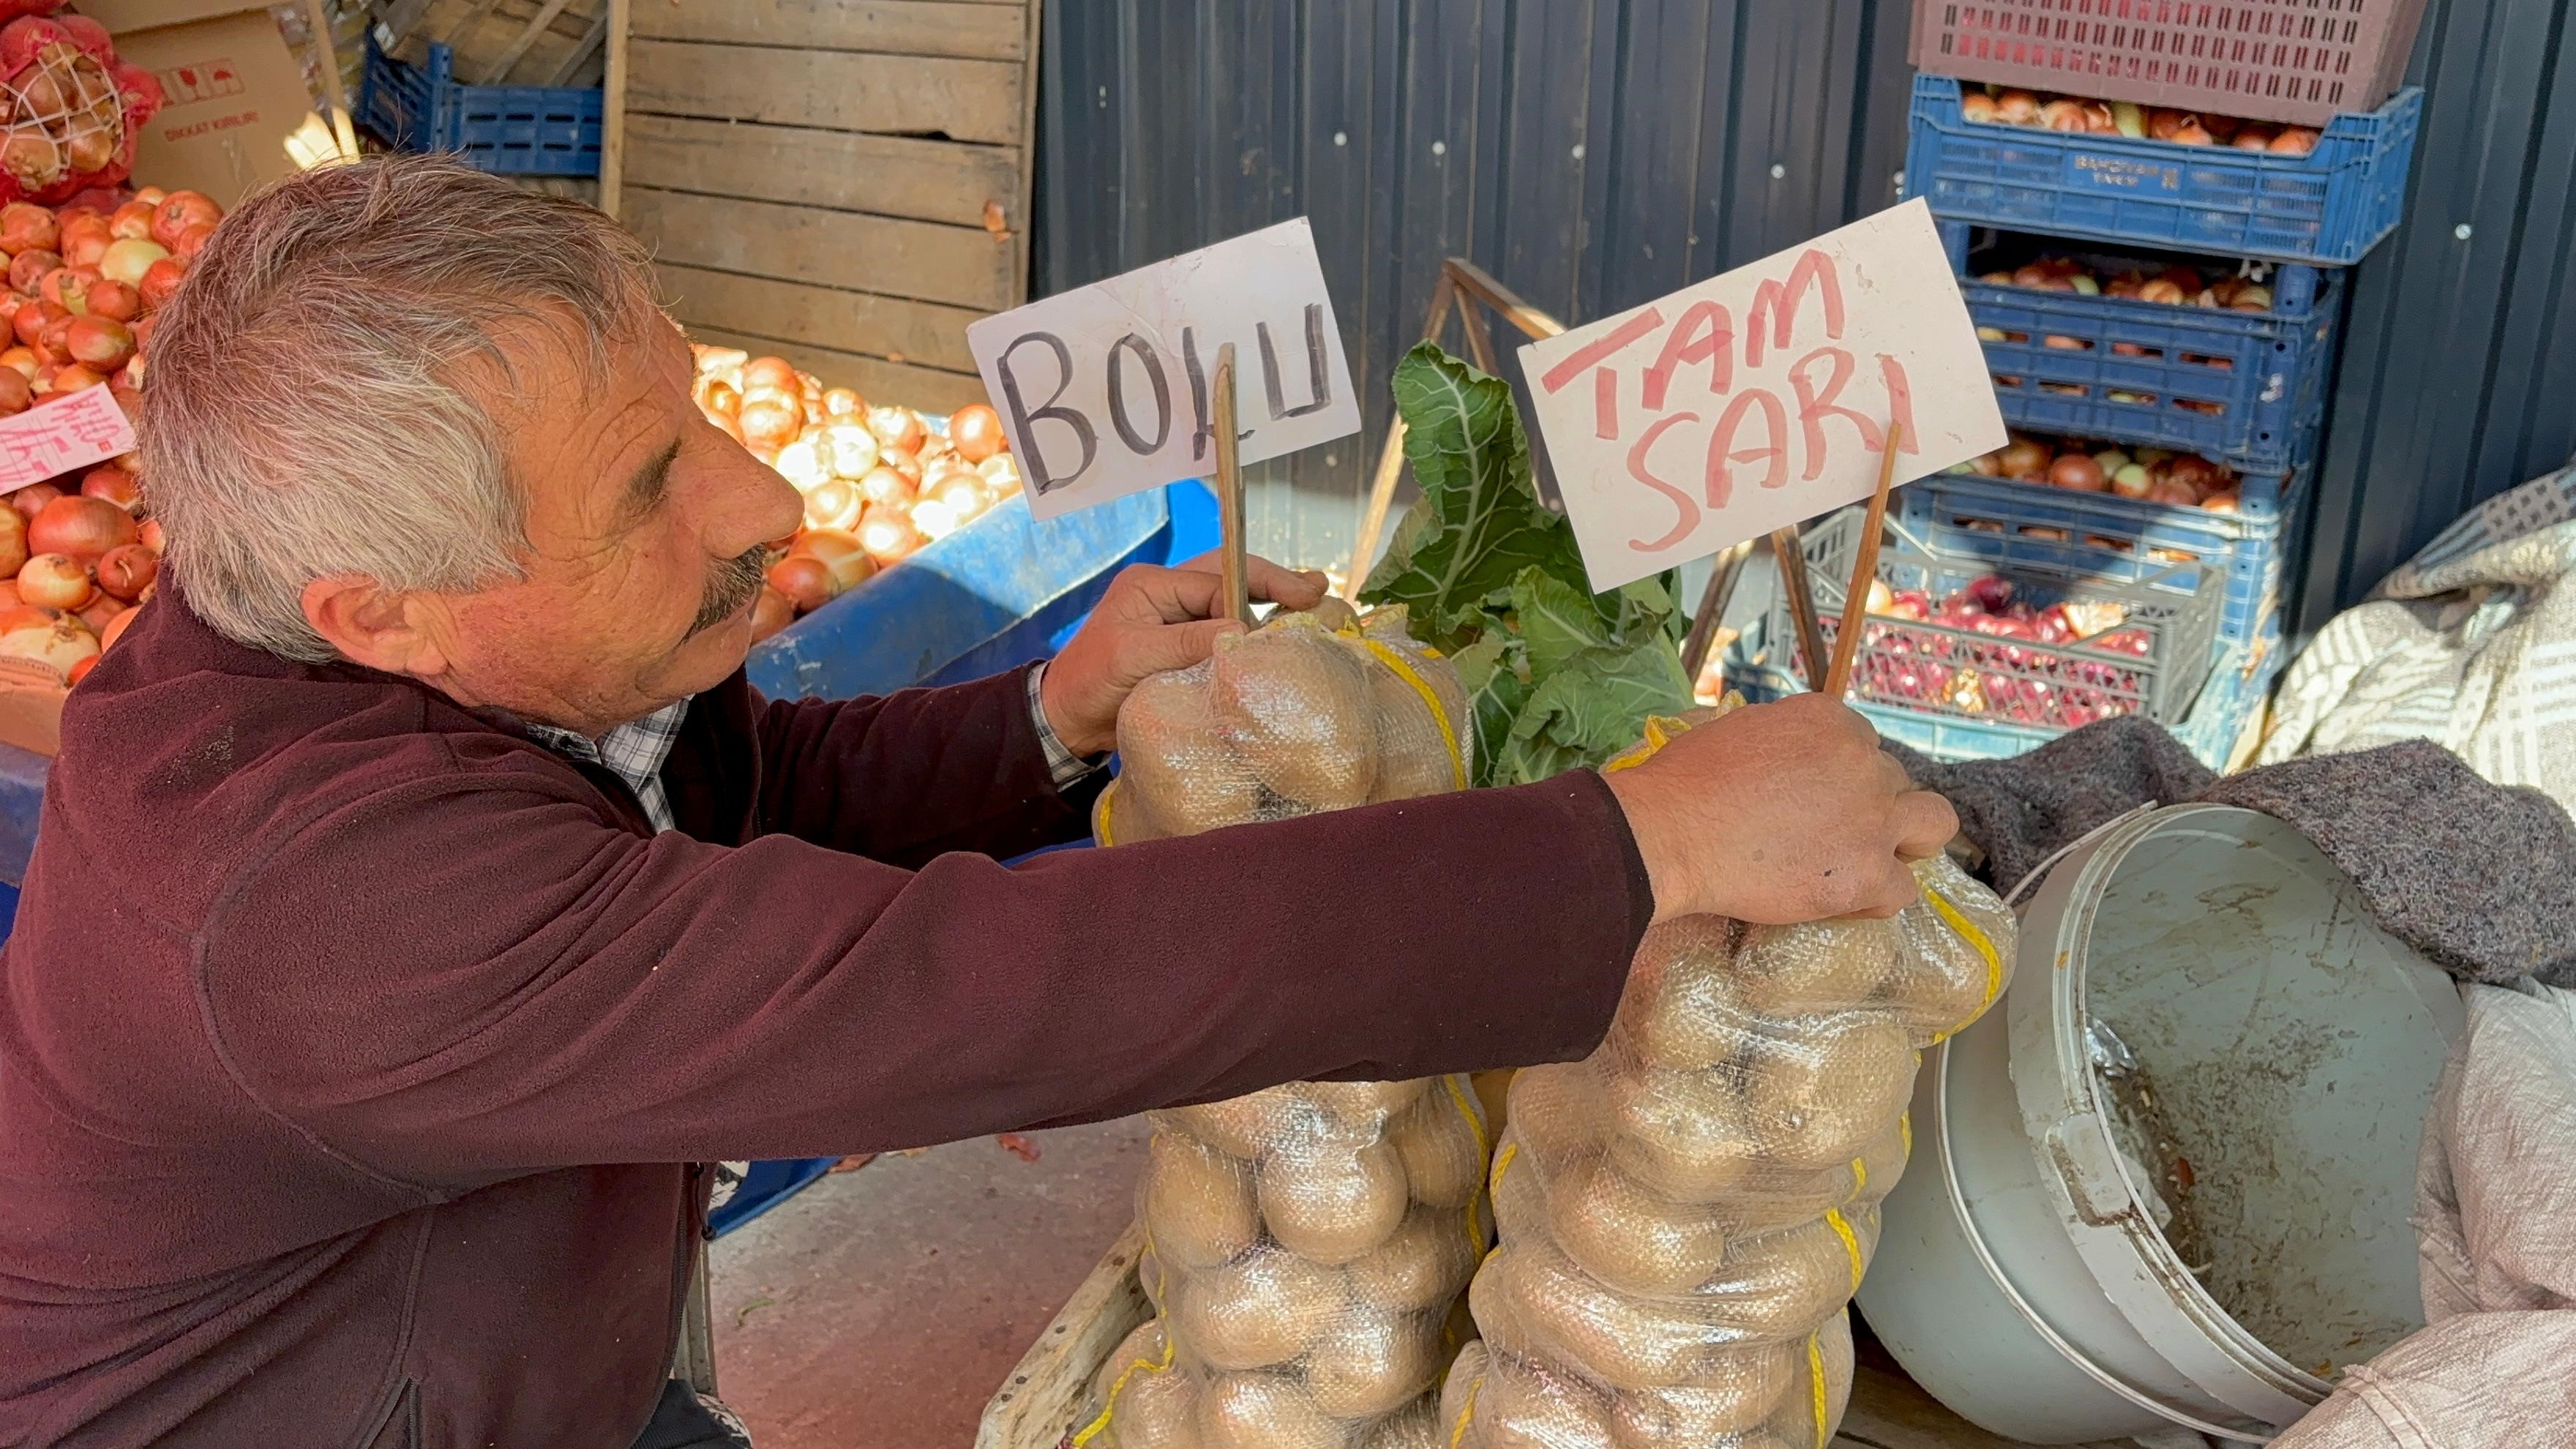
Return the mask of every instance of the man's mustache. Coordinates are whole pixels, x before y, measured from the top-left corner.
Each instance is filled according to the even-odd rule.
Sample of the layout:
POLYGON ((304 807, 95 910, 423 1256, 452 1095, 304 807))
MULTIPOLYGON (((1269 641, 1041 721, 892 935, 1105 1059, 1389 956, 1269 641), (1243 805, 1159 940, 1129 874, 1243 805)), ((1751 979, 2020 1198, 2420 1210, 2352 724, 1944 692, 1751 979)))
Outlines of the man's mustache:
POLYGON ((757 546, 715 567, 708 578, 704 601, 689 631, 691 636, 733 618, 752 602, 763 585, 765 547, 757 546))

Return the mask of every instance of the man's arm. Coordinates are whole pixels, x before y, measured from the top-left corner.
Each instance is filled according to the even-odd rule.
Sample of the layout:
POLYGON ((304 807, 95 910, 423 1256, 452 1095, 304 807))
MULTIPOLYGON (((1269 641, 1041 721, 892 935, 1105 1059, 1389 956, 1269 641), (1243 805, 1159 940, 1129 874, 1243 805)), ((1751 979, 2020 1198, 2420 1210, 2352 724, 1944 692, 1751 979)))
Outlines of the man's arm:
POLYGON ((1089 791, 1059 789, 1030 707, 1026 667, 974 683, 843 701, 773 701, 755 705, 762 778, 760 813, 767 827, 816 845, 900 866, 917 867, 946 851, 971 851, 1004 858, 1085 835, 1089 791))
POLYGON ((1098 1119, 1311 1077, 1387 1078, 1579 1057, 1603 1035, 1652 904, 1646 872, 1610 791, 1592 774, 1001 866, 975 855, 944 854, 916 874, 778 835, 729 849, 666 832, 647 840, 602 824, 570 781, 506 762, 484 778, 428 777, 360 799, 249 860, 200 946, 209 1031, 246 1092, 363 1169, 442 1189, 565 1164, 825 1155, 923 1144, 1019 1126, 1098 1119))

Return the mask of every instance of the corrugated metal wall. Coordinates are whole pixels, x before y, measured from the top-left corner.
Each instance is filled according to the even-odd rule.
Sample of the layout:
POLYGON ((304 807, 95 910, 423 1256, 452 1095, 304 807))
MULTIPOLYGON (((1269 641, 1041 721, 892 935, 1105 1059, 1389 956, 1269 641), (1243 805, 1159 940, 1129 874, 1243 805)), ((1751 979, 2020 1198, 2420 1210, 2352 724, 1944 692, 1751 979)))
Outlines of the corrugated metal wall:
MULTIPOLYGON (((1042 292, 1076 285, 1289 216, 1311 215, 1369 413, 1363 438, 1266 467, 1255 495, 1255 545, 1304 564, 1337 564, 1349 550, 1369 469, 1385 427, 1387 370, 1421 330, 1438 259, 1462 253, 1568 323, 1638 303, 1890 203, 1903 152, 1908 8, 1901 0, 1059 0, 1045 11, 1034 285, 1042 292)), ((2415 64, 2430 93, 2408 225, 2363 267, 2318 514, 2318 557, 2303 598, 2308 624, 2360 593, 2465 506, 2558 463, 2576 443, 2576 357, 2549 353, 2567 307, 2560 283, 2576 240, 2576 72, 2559 84, 2569 46, 2566 0, 2433 0, 2415 64)))

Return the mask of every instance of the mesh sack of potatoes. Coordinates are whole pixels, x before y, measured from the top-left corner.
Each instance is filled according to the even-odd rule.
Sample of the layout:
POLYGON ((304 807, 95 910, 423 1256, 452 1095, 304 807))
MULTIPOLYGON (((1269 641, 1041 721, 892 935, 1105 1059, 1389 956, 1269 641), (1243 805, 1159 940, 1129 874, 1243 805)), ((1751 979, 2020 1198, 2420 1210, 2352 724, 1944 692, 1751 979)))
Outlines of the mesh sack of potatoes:
MULTIPOLYGON (((1850 1389, 1851 1350, 1846 1308, 1879 1237, 1878 1203, 1901 1175, 1911 1142, 1906 1114, 1921 1048, 1977 1019, 2003 990, 2013 953, 2014 921, 2004 904, 1943 856, 1914 867, 1923 898, 1893 919, 1762 927, 1706 916, 1658 925, 1642 942, 1609 1037, 1586 1061, 1525 1069, 1516 1075, 1490 1185, 1500 1244, 1477 1273, 1469 1299, 1482 1343, 1455 1366, 1444 1391, 1443 1431, 1458 1449, 1820 1449, 1830 1438, 1850 1389)), ((1705 715, 1650 724, 1647 743, 1609 768, 1640 758, 1705 715)))
MULTIPOLYGON (((1436 1449, 1436 1385, 1470 1332, 1461 1295, 1491 1236, 1484 1189, 1490 1142, 1482 1106, 1466 1075, 1388 1083, 1294 1083, 1226 1101, 1155 1112, 1138 1206, 1148 1245, 1138 1268, 1157 1313, 1103 1364, 1072 1442, 1083 1449, 1436 1449)), ((1121 772, 1096 809, 1094 834, 1107 846, 1463 788, 1470 740, 1463 693, 1449 664, 1406 634, 1400 609, 1357 616, 1330 600, 1318 612, 1281 614, 1253 632, 1222 639, 1209 662, 1145 681, 1122 708, 1118 730, 1121 772)))

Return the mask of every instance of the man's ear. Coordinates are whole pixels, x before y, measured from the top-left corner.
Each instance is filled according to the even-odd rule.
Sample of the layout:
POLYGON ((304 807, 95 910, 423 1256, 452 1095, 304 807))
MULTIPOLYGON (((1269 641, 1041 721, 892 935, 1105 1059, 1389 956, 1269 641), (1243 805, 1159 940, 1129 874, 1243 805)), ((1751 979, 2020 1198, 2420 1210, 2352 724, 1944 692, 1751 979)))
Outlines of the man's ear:
POLYGON ((427 626, 431 602, 416 595, 388 592, 370 578, 345 575, 315 579, 307 584, 300 600, 307 622, 346 660, 384 672, 428 679, 443 675, 449 666, 443 649, 427 626))

